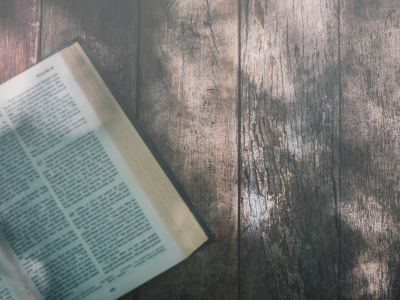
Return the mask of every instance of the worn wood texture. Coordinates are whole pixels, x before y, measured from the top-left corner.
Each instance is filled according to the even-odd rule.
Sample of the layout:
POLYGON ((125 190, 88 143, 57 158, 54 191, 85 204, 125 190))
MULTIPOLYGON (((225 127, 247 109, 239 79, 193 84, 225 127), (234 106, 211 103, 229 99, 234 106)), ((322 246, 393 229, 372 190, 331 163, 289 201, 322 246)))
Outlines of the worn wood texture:
POLYGON ((139 288, 139 299, 237 299, 237 274, 238 270, 237 239, 238 196, 237 183, 237 132, 238 62, 238 2, 234 0, 200 1, 195 0, 179 1, 147 0, 140 3, 139 115, 140 120, 198 208, 217 235, 216 242, 195 254, 179 265, 139 288))
POLYGON ((45 57, 79 35, 84 38, 123 96, 128 105, 135 111, 136 107, 137 58, 138 28, 138 0, 132 0, 43 0, 41 57, 45 57))
MULTIPOLYGON (((132 110, 136 111, 137 56, 138 44, 138 2, 129 0, 42 0, 42 41, 41 45, 42 59, 77 36, 84 38, 123 96, 126 102, 132 110)), ((137 299, 137 293, 131 292, 120 300, 137 299)))
POLYGON ((0 0, 0 83, 11 78, 78 35, 85 39, 154 140, 161 152, 217 235, 215 243, 121 299, 400 299, 400 232, 399 183, 400 63, 400 8, 395 1, 371 0, 338 1, 294 0, 290 2, 274 0, 180 1, 149 0, 140 2, 125 0, 46 0, 12 1, 0 0), (237 166, 239 144, 241 166, 237 166), (240 216, 238 216, 238 194, 240 198, 240 216))
POLYGON ((284 1, 242 0, 241 11, 241 151, 240 264, 240 299, 336 299, 338 295, 338 202, 337 198, 339 157, 339 54, 337 1, 304 0, 284 1))
POLYGON ((38 60, 39 52, 40 27, 41 11, 41 0, 28 0, 30 1, 20 0, 14 1, 0 0, 0 84, 20 73, 33 64, 38 60))
POLYGON ((341 42, 341 82, 342 86, 341 156, 341 223, 340 255, 340 299, 400 299, 400 190, 399 186, 400 178, 399 134, 400 112, 399 96, 400 91, 400 7, 397 1, 365 0, 341 1, 341 20, 340 24, 341 42))

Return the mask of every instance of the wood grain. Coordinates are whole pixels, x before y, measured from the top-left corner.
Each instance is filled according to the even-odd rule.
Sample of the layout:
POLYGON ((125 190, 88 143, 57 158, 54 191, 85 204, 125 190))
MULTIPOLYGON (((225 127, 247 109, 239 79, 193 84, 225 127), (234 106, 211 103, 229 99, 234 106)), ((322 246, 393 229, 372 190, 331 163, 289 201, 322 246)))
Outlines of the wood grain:
POLYGON ((338 295, 338 222, 339 112, 339 69, 338 14, 336 1, 305 0, 301 1, 275 1, 243 0, 241 7, 241 166, 240 255, 240 299, 336 299, 338 295))
POLYGON ((134 112, 136 108, 137 57, 138 29, 138 5, 137 0, 67 0, 43 0, 42 41, 42 58, 50 54, 77 36, 84 38, 97 58, 114 82, 128 104, 134 112))
POLYGON ((400 176, 399 138, 400 108, 399 100, 400 86, 400 11, 398 3, 394 1, 340 1, 342 14, 340 23, 341 43, 342 122, 341 137, 341 190, 340 293, 341 299, 400 299, 400 210, 399 203, 400 190, 399 186, 400 176))
POLYGON ((135 111, 164 156, 217 235, 217 241, 178 266, 161 275, 122 299, 365 299, 400 299, 400 257, 399 159, 400 23, 400 11, 396 3, 381 0, 345 1, 296 0, 289 2, 274 0, 240 0, 240 17, 237 1, 168 1, 156 0, 140 1, 140 78, 138 78, 138 1, 120 0, 48 0, 10 1, 0 0, 0 83, 9 79, 80 34, 87 41, 131 107, 135 111), (240 183, 237 174, 238 121, 240 125, 240 183), (240 225, 238 222, 238 184, 240 184, 240 225), (239 72, 240 71, 240 106, 237 110, 239 72), (238 246, 240 251, 240 263, 238 267, 238 246), (42 4, 43 20, 39 20, 42 4), (238 59, 239 45, 241 68, 238 59), (240 46, 238 38, 240 24, 240 46))
POLYGON ((36 62, 39 56, 41 5, 41 0, 31 0, 27 1, 19 0, 14 1, 0 0, 0 84, 15 76, 36 62))
POLYGON ((140 2, 140 37, 139 118, 160 151, 217 236, 216 242, 191 256, 187 260, 151 281, 139 289, 139 299, 237 299, 237 212, 238 208, 237 171, 237 127, 238 67, 238 2, 234 0, 202 1, 191 0, 179 1, 148 0, 140 2))

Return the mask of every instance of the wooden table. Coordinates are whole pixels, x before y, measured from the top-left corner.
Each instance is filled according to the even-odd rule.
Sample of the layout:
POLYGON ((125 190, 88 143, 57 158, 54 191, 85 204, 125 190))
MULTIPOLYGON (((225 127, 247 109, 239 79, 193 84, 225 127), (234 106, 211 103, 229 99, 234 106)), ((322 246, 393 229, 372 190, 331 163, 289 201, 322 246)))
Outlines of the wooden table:
POLYGON ((400 2, 373 0, 332 1, 304 0, 283 1, 277 0, 184 0, 0 0, 0 83, 8 80, 78 35, 87 41, 197 206, 218 236, 216 242, 123 298, 126 299, 400 299, 400 139, 400 2))

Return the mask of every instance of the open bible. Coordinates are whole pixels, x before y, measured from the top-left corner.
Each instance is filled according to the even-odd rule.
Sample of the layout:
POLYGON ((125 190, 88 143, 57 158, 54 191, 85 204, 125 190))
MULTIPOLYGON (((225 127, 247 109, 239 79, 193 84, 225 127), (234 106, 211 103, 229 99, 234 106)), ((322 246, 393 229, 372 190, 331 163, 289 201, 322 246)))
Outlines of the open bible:
POLYGON ((185 259, 201 246, 214 239, 214 235, 189 198, 176 178, 130 110, 124 103, 99 63, 81 38, 78 38, 32 67, 0 86, 0 299, 14 300, 37 299, 77 300, 86 299, 111 300, 119 297, 185 259))

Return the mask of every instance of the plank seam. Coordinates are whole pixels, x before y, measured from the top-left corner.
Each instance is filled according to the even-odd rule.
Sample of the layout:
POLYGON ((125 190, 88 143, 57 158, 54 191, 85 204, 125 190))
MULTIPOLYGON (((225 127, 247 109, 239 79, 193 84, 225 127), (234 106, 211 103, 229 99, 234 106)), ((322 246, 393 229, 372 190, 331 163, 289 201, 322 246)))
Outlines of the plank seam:
POLYGON ((139 118, 139 107, 140 109, 139 100, 140 78, 140 28, 141 21, 140 16, 141 15, 140 8, 140 0, 137 0, 137 16, 138 14, 137 21, 137 44, 136 63, 137 72, 136 75, 136 106, 136 116, 138 120, 139 118))
POLYGON ((338 0, 338 49, 339 63, 338 67, 339 79, 339 114, 338 118, 339 126, 339 136, 338 171, 338 193, 337 206, 338 224, 338 265, 338 300, 340 299, 340 294, 341 262, 341 214, 340 203, 342 191, 341 186, 341 163, 342 141, 342 96, 341 73, 341 0, 338 0))
POLYGON ((241 111, 242 99, 242 91, 241 87, 242 81, 241 75, 242 71, 241 60, 241 19, 242 15, 241 6, 241 0, 238 0, 238 101, 237 105, 238 127, 238 132, 237 136, 238 140, 237 146, 238 144, 237 154, 238 152, 238 192, 238 223, 237 227, 238 243, 237 245, 238 249, 238 275, 237 279, 238 291, 238 300, 241 294, 240 275, 240 264, 241 256, 240 258, 241 242, 240 244, 241 238, 241 207, 240 203, 241 195, 241 149, 241 119, 242 115, 241 111))
POLYGON ((43 4, 44 0, 40 0, 38 1, 39 9, 39 22, 38 35, 37 40, 38 38, 37 45, 37 51, 36 56, 37 56, 36 60, 37 62, 41 60, 42 41, 42 23, 43 9, 44 5, 43 4))

